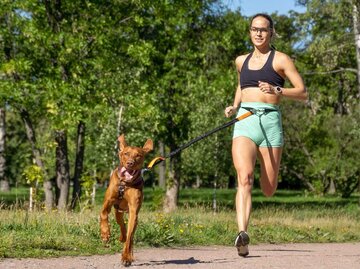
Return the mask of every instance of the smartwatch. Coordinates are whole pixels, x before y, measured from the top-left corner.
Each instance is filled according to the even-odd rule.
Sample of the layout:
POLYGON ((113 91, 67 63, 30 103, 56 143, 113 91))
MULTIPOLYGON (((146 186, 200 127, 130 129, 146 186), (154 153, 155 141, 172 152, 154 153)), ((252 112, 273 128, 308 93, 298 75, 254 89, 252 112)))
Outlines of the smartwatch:
POLYGON ((274 89, 275 94, 277 95, 281 95, 282 93, 282 88, 278 86, 277 85, 274 89))

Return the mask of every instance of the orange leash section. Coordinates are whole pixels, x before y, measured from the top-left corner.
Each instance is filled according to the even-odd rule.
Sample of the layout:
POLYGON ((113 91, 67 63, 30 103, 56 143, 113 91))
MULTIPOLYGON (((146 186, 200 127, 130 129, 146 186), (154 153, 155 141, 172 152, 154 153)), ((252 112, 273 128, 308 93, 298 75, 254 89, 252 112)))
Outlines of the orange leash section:
POLYGON ((165 161, 165 159, 167 158, 163 157, 159 156, 161 157, 156 157, 148 164, 147 169, 151 169, 154 165, 159 163, 163 161, 165 161))
POLYGON ((237 120, 238 121, 239 121, 248 117, 249 116, 250 116, 254 113, 250 111, 249 111, 245 113, 236 118, 237 120))
POLYGON ((230 126, 234 124, 238 121, 242 120, 252 115, 254 113, 251 111, 249 111, 232 120, 214 129, 209 131, 201 136, 197 137, 168 154, 167 156, 163 157, 162 156, 156 157, 148 164, 147 169, 147 170, 151 170, 153 166, 154 166, 161 162, 166 160, 166 158, 169 158, 177 154, 184 149, 195 143, 200 140, 201 140, 210 135, 220 130, 230 126))

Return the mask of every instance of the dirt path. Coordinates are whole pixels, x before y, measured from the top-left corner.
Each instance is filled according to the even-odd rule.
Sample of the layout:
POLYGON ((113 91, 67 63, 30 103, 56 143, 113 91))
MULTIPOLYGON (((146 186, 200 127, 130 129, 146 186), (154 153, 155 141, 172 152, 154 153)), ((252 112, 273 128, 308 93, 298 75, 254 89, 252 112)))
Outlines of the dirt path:
MULTIPOLYGON (((267 269, 271 268, 292 269, 307 269, 311 268, 322 269, 360 269, 360 241, 359 243, 329 244, 292 244, 270 245, 259 245, 251 246, 250 251, 250 255, 246 258, 237 257, 236 248, 219 246, 184 248, 177 248, 167 249, 161 248, 135 249, 136 260, 130 268, 198 268, 207 269, 211 268, 228 269, 240 268, 243 269, 267 269)), ((51 269, 57 268, 66 269, 108 269, 123 268, 120 263, 120 254, 112 255, 80 257, 67 257, 48 259, 6 259, 0 261, 0 269, 51 269)))

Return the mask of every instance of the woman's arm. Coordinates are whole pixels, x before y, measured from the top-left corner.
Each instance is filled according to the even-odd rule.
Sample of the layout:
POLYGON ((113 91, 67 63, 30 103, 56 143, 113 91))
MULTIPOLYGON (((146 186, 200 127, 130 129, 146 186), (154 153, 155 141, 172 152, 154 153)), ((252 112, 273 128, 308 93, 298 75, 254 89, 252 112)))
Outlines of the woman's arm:
POLYGON ((293 62, 289 56, 285 54, 280 52, 276 52, 276 56, 273 63, 274 68, 277 72, 283 76, 288 78, 292 86, 288 88, 281 88, 281 92, 276 91, 276 87, 266 82, 259 81, 259 89, 265 93, 274 94, 292 99, 299 100, 308 100, 308 94, 305 87, 304 83, 293 62))
POLYGON ((279 53, 279 62, 281 63, 283 72, 290 82, 293 87, 291 88, 282 88, 282 92, 281 95, 288 98, 299 100, 307 100, 308 98, 308 94, 306 89, 302 78, 296 68, 292 60, 288 55, 281 53, 279 53))

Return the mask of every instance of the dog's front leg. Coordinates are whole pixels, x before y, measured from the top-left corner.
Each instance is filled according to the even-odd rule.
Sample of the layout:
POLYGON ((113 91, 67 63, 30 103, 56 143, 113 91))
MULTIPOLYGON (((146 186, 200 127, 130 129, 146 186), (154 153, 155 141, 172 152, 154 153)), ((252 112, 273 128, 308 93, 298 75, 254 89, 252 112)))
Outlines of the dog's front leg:
POLYGON ((110 200, 105 200, 103 204, 102 209, 100 215, 100 229, 102 241, 107 244, 110 238, 110 228, 108 218, 110 212, 113 205, 113 202, 110 200))
POLYGON ((135 189, 131 189, 124 195, 128 196, 125 198, 128 200, 129 210, 129 216, 128 223, 127 236, 122 255, 122 262, 123 262, 125 266, 130 266, 134 259, 133 256, 133 239, 137 225, 138 221, 138 214, 141 207, 143 196, 142 191, 135 189))

